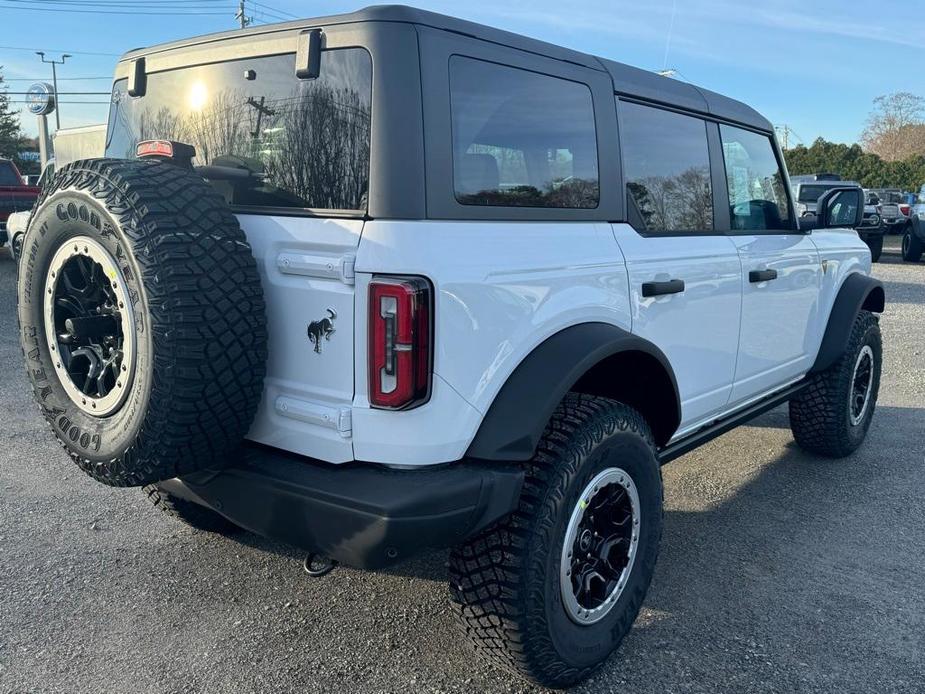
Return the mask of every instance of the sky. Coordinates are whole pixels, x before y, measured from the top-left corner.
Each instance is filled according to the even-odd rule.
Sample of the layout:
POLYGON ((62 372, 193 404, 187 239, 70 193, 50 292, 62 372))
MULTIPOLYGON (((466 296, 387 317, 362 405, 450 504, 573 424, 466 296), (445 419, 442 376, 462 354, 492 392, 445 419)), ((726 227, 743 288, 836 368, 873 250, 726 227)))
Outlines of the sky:
MULTIPOLYGON (((879 0, 875 4, 853 0, 628 0, 588 0, 565 3, 560 0, 469 0, 463 3, 440 0, 413 2, 405 3, 495 26, 651 70, 675 69, 678 78, 748 103, 775 124, 789 126, 791 144, 810 144, 819 136, 835 142, 857 142, 876 96, 905 90, 925 97, 925 72, 922 68, 925 22, 921 21, 921 0, 879 0)), ((107 104, 72 102, 106 102, 107 95, 63 95, 67 92, 108 92, 117 56, 131 48, 234 28, 237 0, 0 0, 0 63, 10 91, 25 91, 33 80, 51 80, 50 65, 43 65, 33 51, 43 48, 50 59, 66 52, 74 54, 58 71, 62 128, 106 122, 107 104)), ((288 17, 311 17, 355 10, 367 3, 338 0, 245 0, 256 25, 288 17)), ((36 118, 24 111, 21 124, 29 135, 37 132, 36 118)))

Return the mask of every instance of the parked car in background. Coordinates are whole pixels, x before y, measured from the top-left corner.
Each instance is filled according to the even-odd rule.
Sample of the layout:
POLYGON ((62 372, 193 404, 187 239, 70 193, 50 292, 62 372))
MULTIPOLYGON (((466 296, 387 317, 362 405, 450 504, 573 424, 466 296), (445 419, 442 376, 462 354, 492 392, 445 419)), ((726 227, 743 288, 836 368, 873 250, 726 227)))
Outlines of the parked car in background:
MULTIPOLYGON (((861 188, 859 183, 852 181, 844 181, 838 174, 827 173, 791 176, 791 185, 798 215, 801 217, 817 215, 817 202, 822 195, 833 188, 841 188, 847 186, 861 188)), ((856 230, 861 238, 869 247, 873 263, 877 262, 882 254, 884 229, 878 204, 865 204, 862 223, 856 230)))
POLYGON ((37 198, 40 188, 26 185, 21 174, 13 162, 7 159, 0 159, 0 245, 6 244, 9 239, 7 228, 7 220, 11 213, 30 209, 37 198))
POLYGON ((879 205, 879 215, 884 226, 885 233, 902 234, 908 225, 911 206, 904 203, 902 191, 898 188, 866 189, 865 194, 876 196, 879 202, 874 204, 879 205), (905 204, 905 212, 902 211, 905 204))
POLYGON ((905 261, 912 262, 920 261, 925 250, 925 186, 924 184, 911 211, 909 224, 904 234, 902 244, 902 256, 905 261))

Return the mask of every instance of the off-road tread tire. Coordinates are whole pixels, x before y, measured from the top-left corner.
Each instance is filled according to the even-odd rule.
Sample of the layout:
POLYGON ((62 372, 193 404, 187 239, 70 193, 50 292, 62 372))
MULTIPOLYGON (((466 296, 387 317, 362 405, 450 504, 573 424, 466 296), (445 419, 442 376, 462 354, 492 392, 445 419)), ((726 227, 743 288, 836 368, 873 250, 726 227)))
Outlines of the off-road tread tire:
POLYGON ((828 458, 843 458, 855 451, 863 441, 875 409, 879 385, 879 368, 875 372, 874 391, 868 404, 868 411, 858 427, 864 427, 860 437, 851 436, 852 425, 848 416, 849 399, 848 394, 858 353, 870 335, 875 345, 874 354, 878 360, 882 353, 882 342, 878 319, 872 312, 861 310, 855 320, 844 354, 829 368, 810 377, 809 385, 789 402, 789 416, 791 429, 797 444, 805 451, 828 458))
MULTIPOLYGON (((154 160, 92 159, 75 161, 59 170, 34 203, 33 214, 57 191, 74 189, 88 193, 116 217, 138 267, 147 300, 155 372, 143 424, 135 440, 122 454, 107 461, 91 461, 62 437, 51 416, 43 411, 59 443, 80 468, 97 481, 114 486, 140 486, 229 463, 254 419, 262 394, 267 358, 267 329, 265 303, 256 261, 240 225, 221 196, 194 171, 154 160)), ((30 223, 23 248, 29 248, 38 226, 30 223)), ((33 380, 37 402, 40 392, 33 380)))
MULTIPOLYGON (((655 443, 649 426, 639 413, 625 405, 602 397, 570 393, 557 408, 538 445, 535 456, 527 465, 526 476, 518 507, 510 516, 485 530, 451 552, 449 566, 451 599, 459 626, 478 652, 496 665, 543 686, 564 687, 577 683, 592 674, 602 663, 581 669, 562 662, 545 630, 527 630, 527 622, 544 621, 544 586, 536 582, 528 585, 524 578, 528 565, 533 567, 533 575, 540 573, 554 542, 555 509, 561 507, 567 480, 573 476, 593 446, 618 430, 634 432, 644 439, 655 454, 655 443)), ((621 640, 630 629, 641 607, 648 584, 634 595, 618 626, 621 640)), ((655 559, 643 569, 652 574, 655 559)), ((659 524, 656 541, 660 541, 661 529, 659 524)))
POLYGON ((205 507, 190 501, 176 497, 161 489, 156 485, 147 485, 143 487, 143 491, 148 499, 156 508, 170 516, 198 530, 224 535, 231 535, 241 533, 243 529, 214 511, 205 507))
POLYGON ((915 218, 905 232, 901 248, 903 260, 907 262, 919 262, 925 250, 925 245, 916 235, 915 231, 921 223, 915 218))

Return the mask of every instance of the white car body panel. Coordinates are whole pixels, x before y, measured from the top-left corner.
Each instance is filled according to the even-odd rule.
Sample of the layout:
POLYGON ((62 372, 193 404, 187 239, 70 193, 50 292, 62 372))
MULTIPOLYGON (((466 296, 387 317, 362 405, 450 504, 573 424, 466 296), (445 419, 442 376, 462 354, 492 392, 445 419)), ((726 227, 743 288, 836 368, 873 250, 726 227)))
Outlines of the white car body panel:
POLYGON ((255 254, 265 294, 269 339, 269 355, 264 395, 248 436, 251 440, 331 462, 346 462, 354 459, 351 426, 354 389, 354 280, 352 267, 363 225, 362 220, 240 215, 239 221, 255 254), (329 317, 329 309, 335 312, 331 339, 322 339, 317 353, 307 333, 309 324, 329 317))
POLYGON ((462 459, 495 397, 516 367, 545 339, 570 326, 588 322, 607 322, 645 338, 664 351, 674 370, 682 402, 682 419, 675 440, 803 377, 814 361, 837 290, 849 272, 870 273, 870 252, 853 230, 824 230, 810 234, 642 236, 626 224, 525 222, 377 221, 239 215, 257 259, 266 295, 271 350, 264 396, 248 439, 332 463, 361 460, 399 466, 432 465, 462 459), (367 383, 367 301, 369 280, 376 274, 425 276, 434 285, 434 373, 431 397, 425 404, 406 412, 370 408, 367 383), (675 278, 686 281, 684 293, 643 299, 641 283, 675 278), (317 353, 307 334, 308 324, 328 316, 328 309, 335 311, 334 330, 317 353), (778 269, 778 280, 757 284, 748 282, 749 269, 778 269))
MULTIPOLYGON (((586 322, 606 322, 630 331, 631 326, 625 265, 607 224, 589 223, 406 222, 376 221, 366 224, 356 264, 357 273, 417 274, 430 278, 435 290, 434 371, 483 415, 513 369, 545 339, 567 327, 586 322)), ((357 342, 357 370, 366 368, 366 345, 357 342)), ((357 316, 366 315, 365 295, 358 294, 357 316)))
POLYGON ((741 264, 735 245, 729 237, 721 235, 654 236, 642 237, 628 224, 613 224, 613 233, 626 258, 631 289, 633 313, 632 332, 650 341, 663 351, 674 369, 681 401, 682 417, 681 428, 687 428, 709 420, 727 405, 734 377, 742 298, 741 264), (681 279, 685 281, 685 292, 677 294, 646 298, 641 297, 642 282, 681 279))
POLYGON ((814 361, 821 336, 819 320, 820 308, 819 302, 822 272, 817 249, 809 234, 736 235, 730 237, 736 246, 742 261, 742 315, 735 380, 730 401, 733 406, 806 373, 814 361), (777 270, 778 278, 770 281, 753 283, 748 280, 751 270, 777 270))

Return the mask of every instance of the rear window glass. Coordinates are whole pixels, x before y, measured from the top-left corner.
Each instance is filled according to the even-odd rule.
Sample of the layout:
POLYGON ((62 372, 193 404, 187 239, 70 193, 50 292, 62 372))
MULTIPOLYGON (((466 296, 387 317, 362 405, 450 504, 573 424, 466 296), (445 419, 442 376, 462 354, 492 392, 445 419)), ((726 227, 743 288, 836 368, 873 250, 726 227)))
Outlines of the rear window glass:
POLYGON ((834 184, 829 186, 823 185, 802 185, 799 190, 798 202, 803 203, 815 203, 821 195, 832 188, 837 187, 842 184, 834 184))
POLYGON ((467 205, 566 208, 596 208, 599 202, 598 158, 592 95, 586 85, 510 67, 454 56, 450 62, 451 106, 452 112, 454 183, 456 200, 467 205))
POLYGON ((354 48, 323 51, 320 76, 312 81, 295 78, 295 54, 288 54, 191 67, 148 75, 146 94, 137 98, 126 95, 126 79, 114 83, 106 156, 134 159, 137 142, 152 139, 165 139, 188 143, 197 149, 193 165, 217 167, 208 178, 231 205, 253 207, 365 210, 368 195, 371 92, 371 59, 365 49, 354 48))

